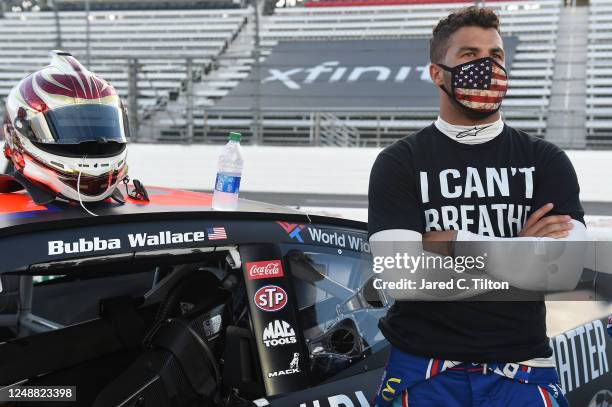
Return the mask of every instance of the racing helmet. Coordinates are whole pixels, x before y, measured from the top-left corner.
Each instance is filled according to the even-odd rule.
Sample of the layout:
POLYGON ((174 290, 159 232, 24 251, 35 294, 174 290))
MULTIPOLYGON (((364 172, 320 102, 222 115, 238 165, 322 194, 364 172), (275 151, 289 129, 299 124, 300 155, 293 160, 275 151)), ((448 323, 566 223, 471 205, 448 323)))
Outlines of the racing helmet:
POLYGON ((14 176, 28 186, 40 188, 54 196, 70 200, 90 202, 103 200, 114 194, 119 183, 127 177, 127 140, 129 136, 127 116, 116 90, 107 82, 88 70, 70 53, 54 50, 51 54, 51 64, 25 77, 10 91, 6 101, 4 132, 6 139, 4 153, 14 167, 14 176))

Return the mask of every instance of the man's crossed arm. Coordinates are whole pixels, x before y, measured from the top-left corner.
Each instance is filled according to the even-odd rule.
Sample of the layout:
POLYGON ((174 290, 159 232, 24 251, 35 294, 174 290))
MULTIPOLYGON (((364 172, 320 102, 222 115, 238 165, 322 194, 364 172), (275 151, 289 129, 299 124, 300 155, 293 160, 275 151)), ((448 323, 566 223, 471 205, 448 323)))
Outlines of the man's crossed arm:
MULTIPOLYGON (((467 256, 474 257, 486 254, 486 264, 484 270, 491 280, 504 281, 517 288, 536 291, 563 291, 573 289, 577 284, 582 273, 587 244, 586 229, 583 224, 566 215, 544 216, 554 208, 550 203, 535 211, 529 218, 517 238, 502 238, 485 236, 463 231, 435 231, 422 234, 413 230, 401 229, 384 230, 373 234, 370 239, 373 256, 392 256, 396 253, 406 253, 410 256, 467 256)), ((438 290, 433 293, 419 290, 388 290, 391 296, 400 300, 457 300, 467 298, 490 291, 488 288, 479 289, 442 291, 438 290)), ((413 274, 397 269, 384 270, 382 277, 383 281, 397 281, 401 279, 416 280, 425 277, 432 282, 446 282, 459 278, 455 273, 434 267, 413 274)), ((465 273, 460 276, 469 283, 473 279, 483 278, 482 274, 465 273)))

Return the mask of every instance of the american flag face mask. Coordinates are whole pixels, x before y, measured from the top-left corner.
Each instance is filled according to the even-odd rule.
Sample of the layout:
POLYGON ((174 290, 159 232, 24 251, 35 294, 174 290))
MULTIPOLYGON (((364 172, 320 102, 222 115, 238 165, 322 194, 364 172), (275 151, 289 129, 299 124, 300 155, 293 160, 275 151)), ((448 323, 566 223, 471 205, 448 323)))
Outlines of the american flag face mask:
POLYGON ((440 64, 436 64, 451 73, 451 82, 452 90, 450 94, 443 86, 441 88, 453 99, 466 109, 482 116, 488 116, 498 111, 508 88, 508 81, 507 72, 505 68, 490 57, 486 57, 452 67, 453 68, 440 64))

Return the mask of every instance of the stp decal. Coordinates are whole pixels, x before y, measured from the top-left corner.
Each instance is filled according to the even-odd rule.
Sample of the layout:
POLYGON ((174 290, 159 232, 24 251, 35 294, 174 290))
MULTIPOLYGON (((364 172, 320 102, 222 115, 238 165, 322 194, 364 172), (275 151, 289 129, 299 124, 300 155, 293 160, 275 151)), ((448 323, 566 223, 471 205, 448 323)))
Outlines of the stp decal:
POLYGON ((287 303, 287 295, 284 289, 275 285, 268 285, 258 289, 254 296, 254 304, 260 309, 267 312, 274 312, 283 309, 287 303))
POLYGON ((276 278, 284 276, 282 265, 280 260, 266 260, 268 261, 252 262, 247 262, 246 267, 248 274, 249 280, 253 280, 269 278, 276 278))

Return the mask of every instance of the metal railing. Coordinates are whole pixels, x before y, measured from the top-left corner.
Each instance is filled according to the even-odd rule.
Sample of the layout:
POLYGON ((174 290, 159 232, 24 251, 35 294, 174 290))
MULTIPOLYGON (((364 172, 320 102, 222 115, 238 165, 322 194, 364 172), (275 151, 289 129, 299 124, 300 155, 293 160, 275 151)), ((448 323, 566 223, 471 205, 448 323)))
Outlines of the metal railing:
POLYGON ((357 147, 361 146, 359 130, 356 127, 347 125, 347 123, 334 114, 329 112, 317 112, 312 114, 314 115, 314 121, 317 125, 311 127, 311 131, 317 131, 314 135, 315 145, 328 146, 351 147, 357 147))
MULTIPOLYGON (((334 145, 379 147, 387 145, 400 138, 429 125, 438 115, 437 109, 427 108, 398 109, 382 108, 360 109, 356 108, 307 110, 292 108, 282 109, 263 109, 260 113, 262 133, 258 143, 266 145, 292 145, 299 146, 334 145)), ((242 132, 245 145, 253 143, 252 133, 254 114, 253 109, 195 109, 193 116, 193 137, 186 137, 187 120, 183 115, 162 121, 149 128, 149 133, 140 131, 139 140, 145 142, 186 143, 221 143, 226 141, 228 132, 237 131, 242 132)), ((509 124, 537 136, 545 136, 547 111, 541 108, 523 109, 504 109, 504 118, 509 124)))

